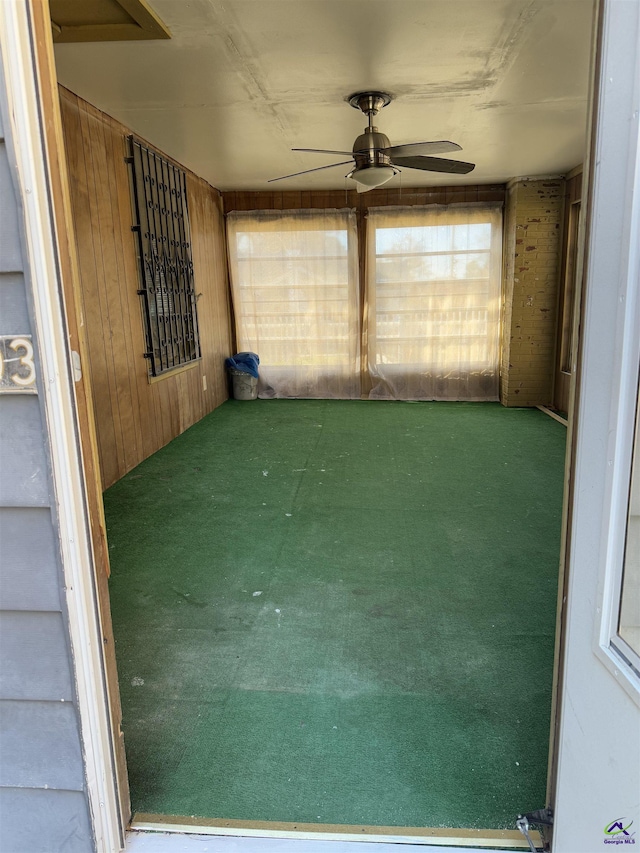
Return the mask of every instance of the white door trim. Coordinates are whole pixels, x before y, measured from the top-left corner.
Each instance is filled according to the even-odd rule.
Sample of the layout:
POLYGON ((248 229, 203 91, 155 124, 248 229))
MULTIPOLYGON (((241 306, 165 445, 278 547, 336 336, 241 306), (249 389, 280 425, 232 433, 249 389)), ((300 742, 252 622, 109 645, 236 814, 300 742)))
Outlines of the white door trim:
POLYGON ((122 849, 119 810, 102 650, 102 639, 94 580, 94 571, 72 375, 59 270, 55 226, 50 199, 50 185, 43 154, 44 143, 33 34, 28 13, 28 3, 23 0, 0 0, 0 38, 15 161, 17 166, 16 179, 25 228, 25 241, 39 352, 39 367, 42 372, 38 385, 46 418, 68 614, 89 805, 98 853, 116 853, 122 849))
POLYGON ((612 648, 611 639, 616 626, 629 489, 633 427, 637 392, 640 325, 639 309, 640 247, 640 133, 640 0, 602 0, 602 36, 595 106, 596 123, 591 156, 592 185, 588 216, 588 242, 579 377, 568 593, 560 721, 553 849, 555 853, 594 853, 608 849, 605 845, 636 844, 640 820, 640 716, 638 706, 639 680, 612 648), (607 829, 621 819, 634 830, 618 839, 607 829))
POLYGON ((412 843, 399 845, 393 842, 372 841, 354 841, 334 839, 326 840, 256 837, 218 836, 193 834, 146 832, 130 831, 127 835, 127 853, 505 853, 494 848, 447 847, 412 843))
MULTIPOLYGON (((617 299, 616 311, 611 313, 611 324, 615 323, 615 349, 610 356, 615 379, 611 384, 610 413, 610 432, 607 453, 610 474, 605 495, 610 504, 602 532, 602 561, 598 592, 599 615, 594 632, 594 651, 621 686, 640 706, 640 678, 621 658, 615 647, 624 648, 624 643, 616 639, 623 571, 640 360, 640 178, 640 143, 638 115, 640 111, 640 49, 621 51, 619 42, 602 53, 603 77, 601 92, 601 107, 596 144, 600 151, 593 196, 601 205, 617 197, 616 209, 605 215, 601 209, 594 225, 604 232, 602 242, 595 245, 590 275, 611 282, 611 292, 617 299), (626 80, 618 74, 621 62, 633 71, 626 80)), ((625 23, 629 27, 629 21, 610 14, 605 17, 605 37, 625 23)), ((640 4, 636 1, 636 28, 640 17, 640 4)), ((636 38, 640 38, 640 30, 636 30, 636 38)))
MULTIPOLYGON (((93 562, 75 410, 75 402, 56 253, 55 232, 49 201, 49 185, 42 154, 43 142, 27 3, 22 0, 0 0, 0 36, 26 229, 42 375, 43 402, 49 430, 67 600, 89 798, 98 853, 117 853, 121 846, 117 795, 101 643, 101 634, 93 577, 93 562)), ((611 292, 591 284, 597 280, 599 263, 606 280, 622 281, 612 273, 624 261, 624 288, 630 288, 638 265, 630 250, 625 262, 623 240, 631 247, 639 197, 637 158, 632 187, 618 184, 621 170, 629 168, 630 152, 612 168, 611 180, 617 179, 615 191, 605 171, 618 143, 614 137, 621 123, 605 110, 599 118, 598 139, 602 157, 596 156, 596 185, 588 279, 586 341, 595 341, 602 336, 603 323, 612 318, 611 292), (614 193, 599 218, 598 194, 614 193), (623 218, 620 228, 608 214, 620 207, 623 218)), ((602 455, 601 439, 591 433, 593 411, 587 407, 591 387, 603 389, 619 374, 622 353, 613 346, 604 361, 589 349, 585 359, 580 403, 575 512, 590 497, 602 510, 602 501, 612 495, 613 473, 594 471, 593 459, 602 455)), ((602 533, 602 526, 592 520, 576 523, 569 592, 568 657, 574 642, 583 648, 583 633, 574 618, 589 612, 591 633, 595 623, 603 631, 594 589, 585 592, 585 581, 592 583, 594 564, 600 561, 592 553, 593 535, 602 533)), ((199 836, 129 833, 129 851, 221 851, 223 843, 231 851, 283 851, 290 848, 311 853, 320 842, 277 840, 277 849, 270 839, 223 839, 199 836)), ((557 817, 561 823, 577 823, 584 816, 562 801, 570 781, 562 778, 570 759, 568 729, 576 717, 572 705, 578 696, 569 674, 563 697, 557 817)), ((606 63, 619 57, 623 65, 601 92, 605 106, 620 110, 612 91, 632 75, 620 44, 625 44, 624 32, 609 29, 605 34, 604 80, 606 84, 606 63)), ((619 441, 607 447, 607 461, 625 466, 625 432, 618 430, 620 386, 595 418, 600 426, 606 420, 605 436, 619 441), (615 430, 610 432, 613 408, 615 430)), ((604 0, 607 12, 625 6, 638 9, 638 0, 604 0)), ((634 128, 637 145, 637 116, 625 111, 626 129, 634 128)), ((623 685, 614 665, 610 667, 612 686, 623 685)), ((601 632, 591 652, 601 656, 603 636, 601 632)), ((572 850, 571 844, 553 845, 558 853, 572 850)), ((615 316, 624 315, 623 302, 617 302, 615 316)), ((334 841, 331 849, 345 848, 348 842, 334 841)), ((376 844, 375 853, 382 853, 386 845, 376 844)), ((561 837, 568 838, 569 828, 561 828, 561 837)), ((604 581, 596 568, 602 594, 604 581)), ((363 842, 358 842, 357 853, 363 853, 363 842)), ((441 848, 431 846, 426 849, 433 853, 441 848)), ((626 297, 616 290, 616 300, 626 297)))

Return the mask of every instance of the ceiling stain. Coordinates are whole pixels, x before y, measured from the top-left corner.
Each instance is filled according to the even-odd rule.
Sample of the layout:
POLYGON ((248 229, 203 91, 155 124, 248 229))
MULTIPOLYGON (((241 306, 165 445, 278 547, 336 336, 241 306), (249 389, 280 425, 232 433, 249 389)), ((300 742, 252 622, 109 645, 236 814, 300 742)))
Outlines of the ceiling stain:
MULTIPOLYGON (((475 162, 474 183, 489 183, 523 175, 556 174, 579 165, 584 154, 594 1, 585 0, 351 0, 149 0, 172 33, 172 39, 161 42, 56 45, 55 54, 60 83, 118 119, 221 190, 265 190, 270 177, 327 164, 322 155, 291 153, 293 147, 345 149, 364 126, 363 116, 344 102, 352 92, 370 89, 388 91, 394 98, 375 121, 394 144, 449 138, 462 146, 466 159, 475 162)), ((343 189, 344 169, 328 170, 283 182, 278 189, 343 189)), ((401 179, 406 188, 466 183, 469 178, 406 170, 401 179)))

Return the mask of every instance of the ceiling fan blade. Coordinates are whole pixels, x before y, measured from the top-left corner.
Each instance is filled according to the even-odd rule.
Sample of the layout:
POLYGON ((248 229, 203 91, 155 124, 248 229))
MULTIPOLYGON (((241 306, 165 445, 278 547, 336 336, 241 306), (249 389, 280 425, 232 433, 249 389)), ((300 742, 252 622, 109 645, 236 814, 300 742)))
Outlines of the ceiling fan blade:
POLYGON ((266 182, 272 182, 281 180, 306 174, 312 172, 318 171, 335 167, 343 165, 349 164, 353 161, 344 161, 342 162, 312 169, 305 170, 300 172, 278 177, 278 178, 270 179, 266 182))
POLYGON ((296 152, 317 153, 330 154, 328 153, 350 156, 352 156, 352 151, 341 151, 333 150, 317 149, 295 148, 290 150, 296 152))
POLYGON ((394 157, 392 161, 393 165, 403 167, 422 170, 454 174, 466 174, 470 172, 475 168, 475 164, 454 160, 422 156, 415 156, 413 157, 394 157))
POLYGON ((452 142, 444 141, 422 142, 392 146, 390 148, 384 149, 386 153, 392 157, 397 156, 432 155, 457 150, 462 150, 460 145, 452 142))

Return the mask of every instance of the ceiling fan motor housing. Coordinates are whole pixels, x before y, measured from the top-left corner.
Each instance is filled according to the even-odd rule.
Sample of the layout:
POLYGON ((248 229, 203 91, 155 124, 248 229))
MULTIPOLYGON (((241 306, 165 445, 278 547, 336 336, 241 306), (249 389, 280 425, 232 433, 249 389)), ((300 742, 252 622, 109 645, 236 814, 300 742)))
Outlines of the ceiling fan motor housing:
POLYGON ((365 168, 373 166, 386 166, 391 165, 391 159, 389 155, 385 153, 385 149, 389 149, 391 145, 389 138, 384 134, 378 131, 376 127, 367 127, 362 135, 357 137, 353 145, 353 154, 356 165, 356 169, 365 168))

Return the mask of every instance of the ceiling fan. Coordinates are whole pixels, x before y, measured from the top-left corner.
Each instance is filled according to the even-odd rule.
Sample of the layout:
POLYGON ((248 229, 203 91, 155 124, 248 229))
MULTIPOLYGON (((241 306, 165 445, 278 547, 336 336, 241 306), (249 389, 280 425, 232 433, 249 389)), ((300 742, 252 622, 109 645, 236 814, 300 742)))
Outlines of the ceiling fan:
POLYGON ((291 151, 301 152, 346 155, 353 159, 271 179, 268 183, 349 164, 354 166, 347 176, 357 182, 357 192, 366 192, 387 182, 403 168, 454 174, 466 174, 474 169, 475 164, 454 160, 439 158, 431 155, 462 149, 456 143, 445 141, 421 142, 392 146, 387 136, 373 126, 373 117, 384 107, 390 103, 391 98, 388 94, 380 92, 358 92, 347 98, 351 106, 362 111, 368 118, 368 124, 363 133, 356 138, 351 152, 333 150, 297 148, 291 151))

